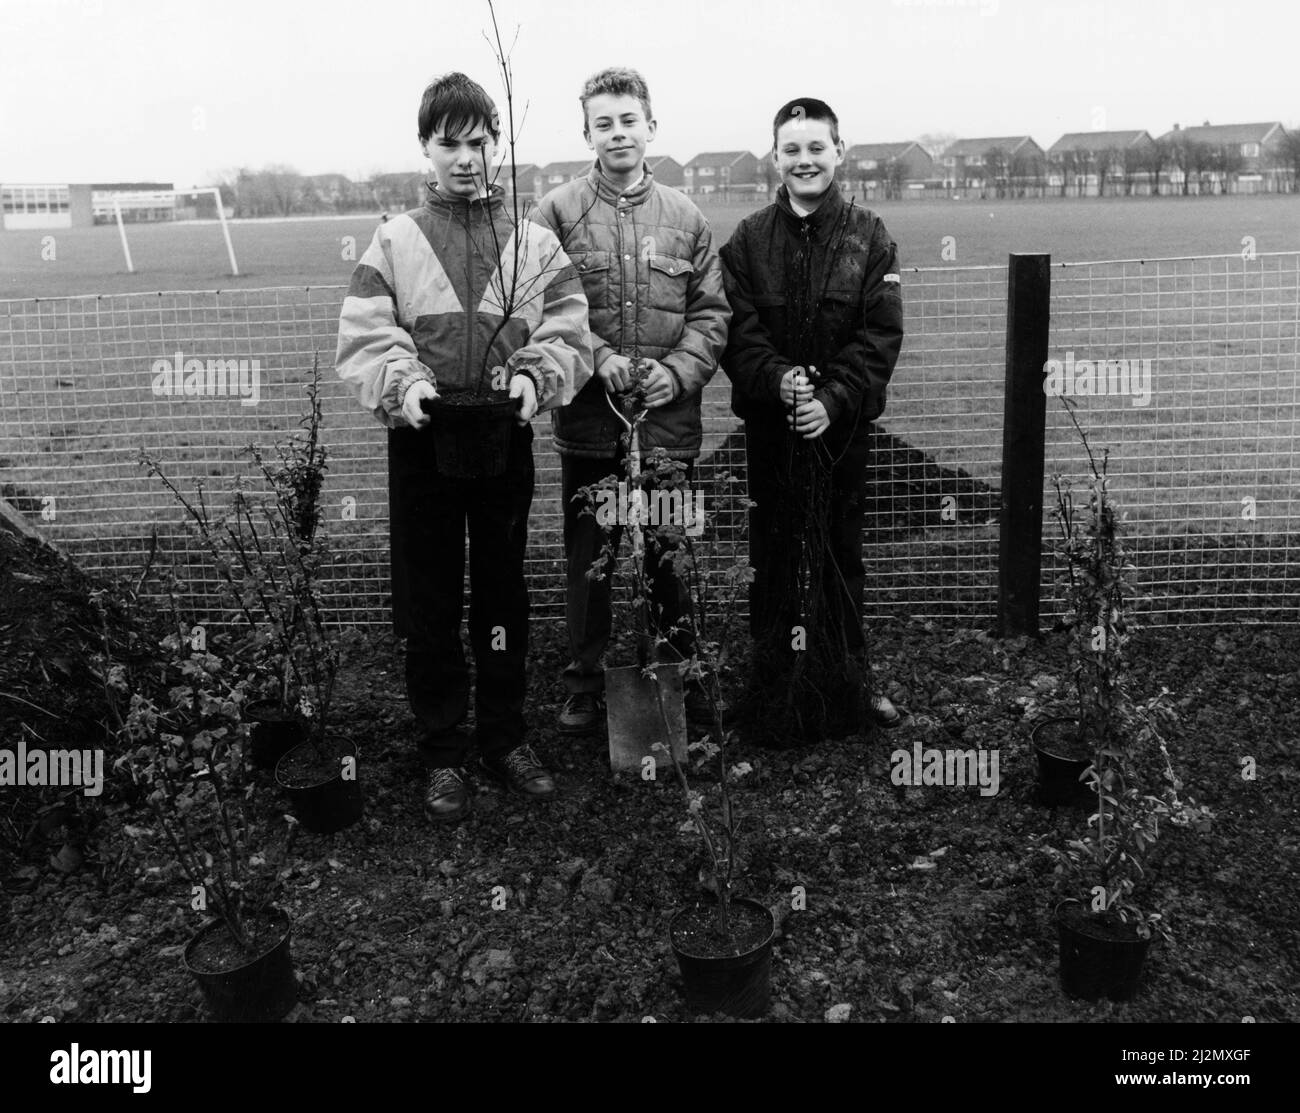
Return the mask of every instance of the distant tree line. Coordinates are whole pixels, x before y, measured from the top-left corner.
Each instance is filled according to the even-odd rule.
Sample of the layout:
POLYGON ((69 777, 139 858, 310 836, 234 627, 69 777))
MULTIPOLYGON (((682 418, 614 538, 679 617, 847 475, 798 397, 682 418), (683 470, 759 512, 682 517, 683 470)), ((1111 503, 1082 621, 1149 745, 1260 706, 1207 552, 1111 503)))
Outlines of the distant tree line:
POLYGON ((223 203, 237 217, 283 217, 299 215, 327 215, 381 211, 400 212, 419 206, 423 201, 424 173, 372 173, 361 180, 354 180, 342 174, 305 175, 286 164, 272 164, 259 169, 240 168, 219 172, 212 184, 220 189, 223 203))

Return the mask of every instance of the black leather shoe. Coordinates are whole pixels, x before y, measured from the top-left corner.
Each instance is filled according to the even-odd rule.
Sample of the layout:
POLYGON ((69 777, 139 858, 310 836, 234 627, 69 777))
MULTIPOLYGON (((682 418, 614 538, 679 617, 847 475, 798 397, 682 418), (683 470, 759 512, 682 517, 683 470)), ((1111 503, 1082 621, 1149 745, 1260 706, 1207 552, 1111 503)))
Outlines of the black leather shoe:
POLYGON ((571 694, 566 700, 557 720, 557 726, 560 733, 568 735, 584 735, 594 733, 604 725, 606 711, 603 694, 599 692, 581 692, 571 694))
POLYGON ((471 808, 471 799, 466 786, 458 770, 453 768, 439 768, 431 771, 424 799, 423 808, 426 818, 435 823, 448 823, 460 821, 469 815, 471 808))
POLYGON ((543 800, 553 797, 557 790, 551 774, 540 762, 529 746, 522 745, 500 756, 480 756, 480 767, 489 775, 514 792, 532 799, 543 800))

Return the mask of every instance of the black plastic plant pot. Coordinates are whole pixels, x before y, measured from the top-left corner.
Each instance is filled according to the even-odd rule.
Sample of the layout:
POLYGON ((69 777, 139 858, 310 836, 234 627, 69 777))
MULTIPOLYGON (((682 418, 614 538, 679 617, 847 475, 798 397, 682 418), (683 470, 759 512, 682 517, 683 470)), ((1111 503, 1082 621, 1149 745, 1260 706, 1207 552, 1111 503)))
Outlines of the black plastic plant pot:
POLYGON ((454 478, 485 478, 501 475, 506 469, 513 427, 520 399, 480 399, 464 394, 443 396, 431 402, 423 402, 422 407, 431 417, 430 427, 434 442, 435 467, 440 474, 454 478))
POLYGON ((744 898, 733 898, 730 904, 732 931, 736 944, 729 951, 715 933, 716 905, 699 905, 680 910, 670 922, 670 942, 681 972, 687 1006, 695 1014, 721 1013, 738 1018, 757 1018, 766 1014, 769 1004, 771 955, 775 926, 771 912, 759 902, 744 898))
POLYGON ((235 943, 224 921, 216 920, 203 927, 190 940, 184 949, 183 963, 198 984, 207 1005, 214 1018, 221 1021, 262 1022, 279 1020, 292 1009, 297 999, 297 988, 290 950, 292 928, 288 916, 274 908, 264 917, 245 916, 245 928, 258 940, 257 955, 249 956, 235 943))
POLYGON ((282 709, 276 701, 263 700, 249 704, 243 710, 241 718, 250 725, 250 743, 252 764, 258 769, 273 769, 284 754, 307 739, 302 723, 295 715, 282 709))
POLYGON ((352 742, 326 739, 319 754, 311 742, 301 744, 283 756, 276 767, 276 781, 288 796, 295 815, 304 828, 315 833, 330 834, 356 824, 363 814, 364 799, 359 776, 356 747, 352 742), (352 758, 350 775, 345 776, 345 761, 352 758))
POLYGON ((1079 780, 1092 762, 1090 758, 1080 757, 1077 720, 1068 718, 1050 718, 1037 723, 1030 734, 1038 762, 1038 802, 1046 806, 1087 807, 1096 800, 1095 794, 1086 782, 1079 780))
POLYGON ((1129 1002, 1136 996, 1151 938, 1141 939, 1134 924, 1121 921, 1117 915, 1089 912, 1077 901, 1069 900, 1056 905, 1055 914, 1060 946, 1060 976, 1062 989, 1068 996, 1091 1001, 1107 998, 1114 1002, 1129 1002))

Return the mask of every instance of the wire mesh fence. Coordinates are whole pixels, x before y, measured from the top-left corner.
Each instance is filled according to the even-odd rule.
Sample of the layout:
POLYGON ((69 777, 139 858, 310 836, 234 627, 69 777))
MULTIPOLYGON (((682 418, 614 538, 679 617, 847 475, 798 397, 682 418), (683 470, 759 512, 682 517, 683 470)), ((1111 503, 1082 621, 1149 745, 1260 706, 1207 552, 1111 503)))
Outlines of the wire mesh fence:
MULTIPOLYGON (((1297 622, 1300 599, 1300 292, 1300 253, 1242 255, 1057 265, 1052 270, 1049 374, 1059 372, 1059 386, 1078 402, 1078 416, 1095 450, 1110 449, 1111 488, 1128 519, 1132 557, 1145 593, 1147 621, 1198 624, 1231 621, 1297 622)), ((1050 476, 1057 471, 1082 484, 1087 476, 1086 455, 1065 409, 1055 398, 1048 398, 1046 437, 1047 506, 1054 502, 1050 476)), ((1060 598, 1046 589, 1044 614, 1060 614, 1060 598)), ((1057 564, 1045 560, 1044 582, 1053 579, 1057 564)))
MULTIPOLYGON (((26 299, 0 302, 0 493, 89 571, 137 575, 156 526, 161 560, 174 560, 193 590, 196 614, 219 607, 217 586, 168 493, 136 463, 141 448, 157 458, 183 491, 203 480, 209 500, 221 506, 238 474, 252 471, 243 448, 280 439, 301 419, 313 356, 320 356, 328 473, 322 496, 336 563, 326 589, 331 610, 347 626, 390 622, 385 432, 331 371, 342 286, 26 299)), ((1070 265, 1053 268, 1051 349, 1081 384, 1080 360, 1137 360, 1137 390, 1152 386, 1149 403, 1132 393, 1078 396, 1093 444, 1112 446, 1116 493, 1130 513, 1137 561, 1153 594, 1152 619, 1198 624, 1242 618, 1294 621, 1297 592, 1295 465, 1300 254, 1070 265)), ((912 270, 904 273, 907 334, 869 469, 864 543, 869 617, 975 623, 995 618, 1008 270, 995 266, 912 270)), ((720 373, 704 392, 705 441, 695 480, 710 515, 714 569, 745 553, 743 483, 722 484, 725 474, 745 478, 744 433, 730 411, 728 381, 720 373)), ((563 616, 564 570, 557 457, 544 416, 535 423, 537 480, 526 569, 536 619, 554 620, 563 616)), ((1049 398, 1046 468, 1082 479, 1083 459, 1063 409, 1049 398)), ((1044 566, 1044 615, 1059 613, 1049 557, 1044 566)))

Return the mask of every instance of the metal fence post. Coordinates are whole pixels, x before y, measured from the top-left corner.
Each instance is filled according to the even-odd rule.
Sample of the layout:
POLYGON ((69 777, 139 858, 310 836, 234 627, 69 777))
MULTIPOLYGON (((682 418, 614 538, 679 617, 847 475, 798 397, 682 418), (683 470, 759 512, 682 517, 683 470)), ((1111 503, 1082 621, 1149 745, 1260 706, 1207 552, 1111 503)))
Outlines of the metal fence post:
POLYGON ((1043 388, 1043 369, 1048 356, 1050 312, 1050 254, 1013 254, 1009 255, 1007 305, 1006 359, 998 573, 998 636, 1026 635, 1039 636, 1039 618, 1044 470, 1045 395, 1043 388))

